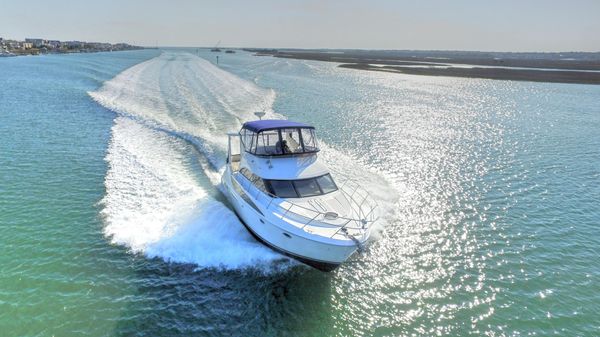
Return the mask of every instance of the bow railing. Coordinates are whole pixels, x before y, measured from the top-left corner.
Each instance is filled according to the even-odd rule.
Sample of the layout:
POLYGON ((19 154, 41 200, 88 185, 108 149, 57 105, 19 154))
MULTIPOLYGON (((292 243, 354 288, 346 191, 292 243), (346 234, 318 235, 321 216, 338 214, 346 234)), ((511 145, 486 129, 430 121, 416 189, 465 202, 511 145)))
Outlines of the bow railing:
POLYGON ((339 214, 329 211, 324 206, 320 205, 318 199, 310 199, 309 204, 313 207, 308 207, 274 195, 255 186, 251 181, 241 174, 233 174, 234 179, 246 192, 250 196, 255 199, 257 203, 268 210, 275 210, 281 217, 285 217, 294 221, 304 230, 310 229, 311 226, 322 228, 332 228, 331 238, 337 235, 342 235, 347 237, 360 238, 366 237, 371 226, 377 219, 376 210, 378 206, 371 196, 369 192, 353 179, 345 177, 339 185, 340 196, 344 198, 349 208, 348 214, 339 214))

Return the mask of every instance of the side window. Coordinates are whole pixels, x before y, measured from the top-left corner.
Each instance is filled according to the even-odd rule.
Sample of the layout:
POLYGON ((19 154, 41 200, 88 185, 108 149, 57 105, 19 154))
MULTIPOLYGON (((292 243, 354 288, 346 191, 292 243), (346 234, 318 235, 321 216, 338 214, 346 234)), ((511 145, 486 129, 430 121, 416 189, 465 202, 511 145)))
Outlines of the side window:
POLYGON ((249 180, 250 180, 250 172, 245 168, 241 168, 240 171, 240 173, 249 180))
POLYGON ((244 129, 242 135, 242 140, 244 145, 244 149, 249 152, 255 152, 253 151, 253 147, 255 140, 255 135, 257 134, 249 130, 244 129))
POLYGON ((318 147, 315 135, 314 134, 314 130, 312 129, 307 128, 303 128, 299 130, 301 130, 303 143, 304 145, 304 151, 307 152, 311 152, 318 151, 318 147))
POLYGON ((240 133, 240 138, 243 144, 245 149, 246 149, 246 137, 247 131, 246 129, 242 129, 239 133, 240 133))
POLYGON ((266 193, 267 191, 265 184, 263 179, 259 177, 252 173, 250 181, 260 190, 266 193))
POLYGON ((243 168, 239 170, 245 178, 249 180, 252 184, 260 190, 266 193, 268 193, 265 184, 264 180, 251 172, 247 169, 243 168))

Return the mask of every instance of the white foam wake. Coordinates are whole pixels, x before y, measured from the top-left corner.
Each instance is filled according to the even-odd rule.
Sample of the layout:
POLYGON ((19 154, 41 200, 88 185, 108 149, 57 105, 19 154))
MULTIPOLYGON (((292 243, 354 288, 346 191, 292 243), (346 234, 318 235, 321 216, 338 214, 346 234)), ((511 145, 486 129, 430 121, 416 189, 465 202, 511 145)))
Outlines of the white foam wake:
POLYGON ((215 66, 206 60, 187 53, 165 53, 157 57, 134 66, 121 73, 94 92, 90 92, 90 96, 100 104, 125 116, 129 116, 146 125, 171 133, 192 143, 205 155, 214 168, 222 167, 224 163, 226 144, 225 132, 238 130, 242 122, 252 119, 254 111, 262 111, 271 112, 275 94, 273 90, 261 88, 215 66))
POLYGON ((235 215, 223 204, 215 200, 206 177, 199 176, 193 171, 199 159, 194 156, 195 150, 186 142, 159 131, 153 130, 125 117, 117 117, 112 130, 113 134, 106 159, 110 166, 105 180, 106 194, 102 202, 103 206, 102 213, 106 221, 105 234, 111 238, 113 243, 125 245, 135 252, 143 253, 150 257, 160 257, 168 261, 194 263, 201 267, 240 268, 260 265, 268 267, 271 262, 281 257, 254 240, 243 227, 235 215))
POLYGON ((188 54, 163 54, 158 57, 129 68, 90 94, 97 102, 119 114, 114 123, 106 160, 110 166, 105 179, 106 193, 101 203, 106 235, 116 244, 125 245, 135 252, 176 262, 193 263, 201 267, 239 268, 260 266, 270 268, 275 260, 288 260, 257 242, 250 236, 233 212, 216 199, 219 192, 214 188, 220 179, 219 170, 223 165, 226 144, 225 131, 238 129, 240 121, 249 112, 270 107, 274 98, 273 91, 263 89, 219 69, 208 62, 188 54))

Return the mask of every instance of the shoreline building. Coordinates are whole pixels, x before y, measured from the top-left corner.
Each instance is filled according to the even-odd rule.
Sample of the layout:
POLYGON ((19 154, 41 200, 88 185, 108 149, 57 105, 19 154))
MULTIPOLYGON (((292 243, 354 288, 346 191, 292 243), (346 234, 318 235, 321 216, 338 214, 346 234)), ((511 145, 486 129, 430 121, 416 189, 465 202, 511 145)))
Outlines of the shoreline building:
POLYGON ((26 38, 25 41, 27 43, 31 43, 33 47, 38 48, 39 48, 45 45, 47 42, 46 40, 38 38, 26 38))

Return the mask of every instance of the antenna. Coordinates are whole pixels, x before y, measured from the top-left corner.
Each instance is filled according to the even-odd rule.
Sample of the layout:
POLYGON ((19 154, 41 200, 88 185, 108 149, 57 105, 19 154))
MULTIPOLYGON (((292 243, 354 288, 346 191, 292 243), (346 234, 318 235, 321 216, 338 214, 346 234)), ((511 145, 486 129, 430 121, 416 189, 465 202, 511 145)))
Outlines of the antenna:
POLYGON ((258 118, 259 116, 260 121, 261 120, 263 119, 261 118, 265 116, 265 112, 263 111, 259 111, 254 113, 258 118))

